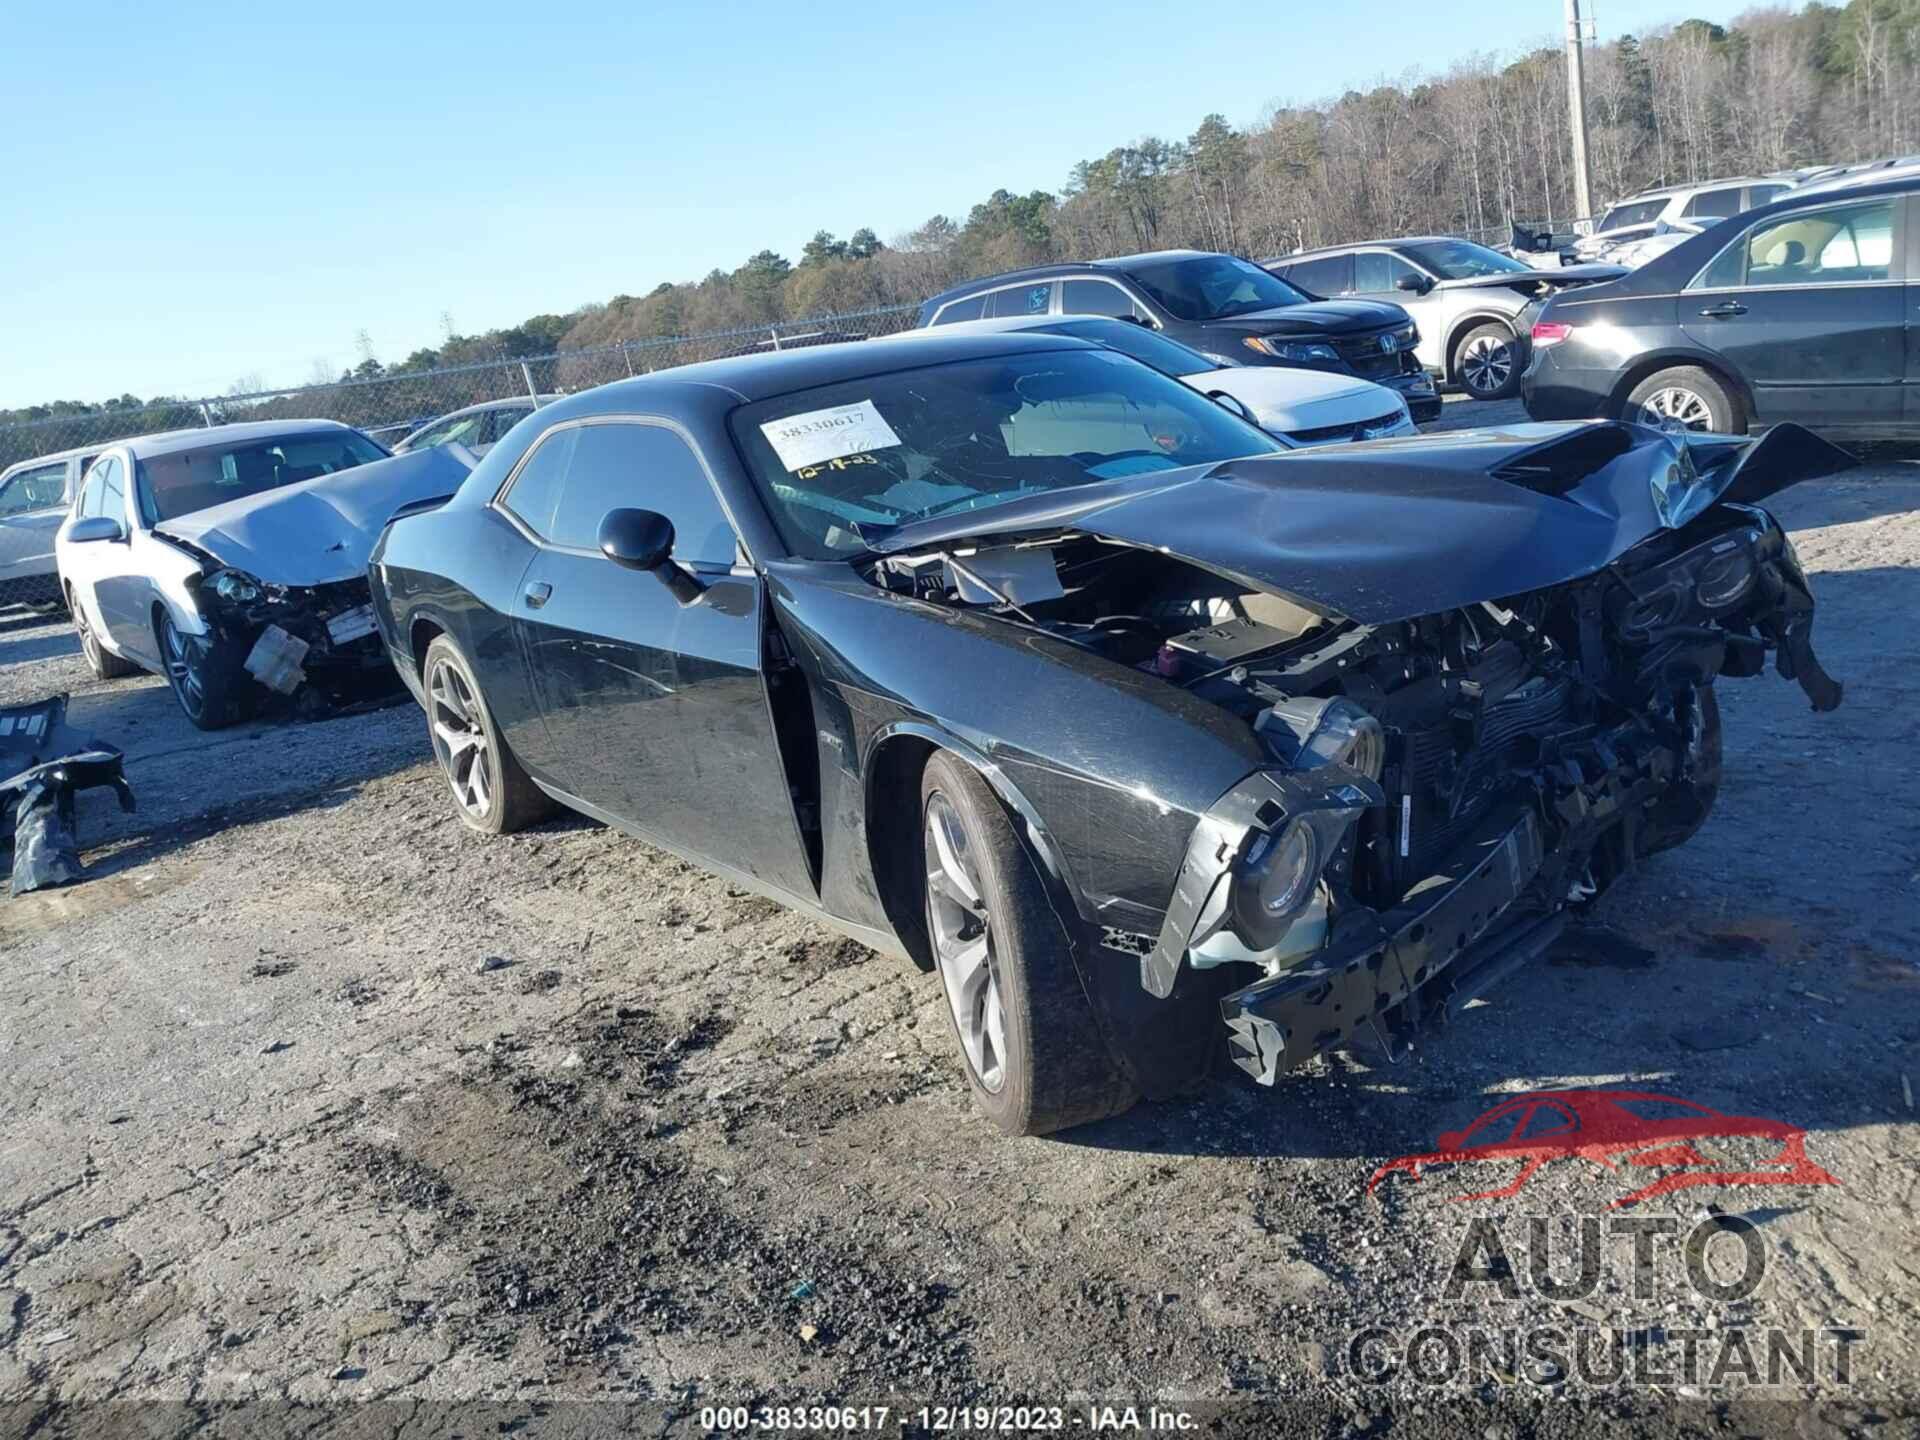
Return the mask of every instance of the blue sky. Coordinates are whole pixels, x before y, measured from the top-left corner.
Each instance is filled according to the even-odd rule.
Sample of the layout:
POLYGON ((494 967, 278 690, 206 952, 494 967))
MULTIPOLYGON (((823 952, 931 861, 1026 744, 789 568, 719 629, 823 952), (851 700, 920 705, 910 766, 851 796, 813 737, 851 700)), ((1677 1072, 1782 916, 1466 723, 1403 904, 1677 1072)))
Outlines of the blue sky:
MULTIPOLYGON (((443 311, 466 333, 734 266, 767 244, 793 258, 813 231, 872 227, 886 239, 942 211, 958 217, 995 187, 1058 189, 1073 163, 1145 134, 1184 137, 1209 110, 1246 125, 1274 101, 1303 100, 1558 34, 1562 0, 1484 0, 1476 6, 1110 3, 1098 8, 990 2, 941 10, 910 3, 648 5, 514 0, 138 5, 22 5, 7 20, 0 79, 11 112, 1 132, 0 407, 60 398, 219 393, 247 375, 286 385, 355 362, 358 331, 389 361, 439 339, 443 311)), ((1746 5, 1718 0, 1602 0, 1601 37, 1697 15, 1723 22, 1746 5)))

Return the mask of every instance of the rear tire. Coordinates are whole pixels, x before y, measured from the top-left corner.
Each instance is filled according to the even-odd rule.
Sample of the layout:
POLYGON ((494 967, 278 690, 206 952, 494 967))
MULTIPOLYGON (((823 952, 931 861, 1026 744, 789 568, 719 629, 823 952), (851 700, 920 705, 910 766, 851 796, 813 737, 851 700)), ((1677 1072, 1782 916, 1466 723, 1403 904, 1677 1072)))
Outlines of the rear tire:
POLYGON ((430 742, 453 796, 458 816, 469 828, 492 836, 514 832, 549 816, 556 804, 531 780, 499 734, 472 666, 451 638, 441 634, 432 640, 423 659, 422 674, 430 742))
POLYGON ((1508 327, 1497 322, 1487 322, 1474 327, 1457 342, 1454 359, 1454 379, 1472 399, 1488 401, 1505 400, 1517 392, 1522 373, 1515 336, 1508 327))
POLYGON ((925 853, 927 934, 975 1101, 994 1125, 1007 1135, 1041 1135, 1105 1118, 1131 1108, 1139 1096, 1113 1059, 1100 1034, 1071 955, 1069 937, 1055 913, 1039 875, 999 799, 977 772, 947 752, 930 757, 921 782, 921 837, 925 853))
POLYGON ((127 678, 140 673, 141 667, 105 649, 96 635, 83 607, 79 603, 69 586, 65 590, 65 601, 81 645, 83 655, 91 671, 96 678, 104 680, 127 678))
POLYGON ((1747 421, 1739 399, 1715 376, 1699 367, 1683 366, 1661 370, 1638 384, 1628 396, 1623 419, 1663 429, 1732 434, 1746 434, 1747 421))

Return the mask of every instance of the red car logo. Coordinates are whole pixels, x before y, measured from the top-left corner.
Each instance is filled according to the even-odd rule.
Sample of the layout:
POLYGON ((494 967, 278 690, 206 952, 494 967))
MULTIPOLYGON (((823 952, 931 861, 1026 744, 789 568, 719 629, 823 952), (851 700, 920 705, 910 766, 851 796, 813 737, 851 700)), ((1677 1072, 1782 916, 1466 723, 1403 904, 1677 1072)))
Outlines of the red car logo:
POLYGON ((1518 1173, 1504 1186, 1452 1199, 1473 1200, 1509 1197, 1518 1193, 1536 1171, 1553 1159, 1582 1158, 1632 1180, 1635 1169, 1670 1172, 1609 1203, 1613 1209, 1694 1186, 1837 1185, 1841 1182, 1805 1155, 1805 1130, 1759 1117, 1727 1115, 1689 1101, 1658 1093, 1608 1090, 1534 1092, 1505 1099, 1462 1131, 1440 1134, 1434 1152, 1398 1158, 1379 1167, 1366 1186, 1369 1195, 1389 1176, 1400 1172, 1417 1181, 1425 1168, 1479 1161, 1518 1163, 1518 1173), (1745 1170, 1715 1164, 1700 1153, 1699 1142, 1708 1139, 1778 1142, 1779 1153, 1745 1170))

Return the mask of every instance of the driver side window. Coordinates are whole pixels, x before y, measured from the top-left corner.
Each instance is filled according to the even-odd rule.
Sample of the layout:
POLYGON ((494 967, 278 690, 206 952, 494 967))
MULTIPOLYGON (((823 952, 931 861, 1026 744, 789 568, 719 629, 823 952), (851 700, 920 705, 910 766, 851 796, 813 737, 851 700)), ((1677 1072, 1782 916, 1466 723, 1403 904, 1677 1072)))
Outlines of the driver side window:
POLYGON ((66 462, 58 462, 54 464, 20 472, 0 486, 0 517, 20 514, 56 507, 65 498, 66 462))
POLYGON ((552 546, 596 552, 599 526, 609 510, 626 507, 654 510, 674 523, 673 557, 680 563, 730 567, 738 560, 737 542, 700 459, 678 434, 662 425, 613 420, 554 429, 538 443, 517 474, 501 503, 552 546))
POLYGON ((1354 290, 1360 293, 1393 292, 1402 278, 1419 278, 1419 272, 1399 257, 1385 252, 1362 252, 1354 256, 1355 271, 1354 290))

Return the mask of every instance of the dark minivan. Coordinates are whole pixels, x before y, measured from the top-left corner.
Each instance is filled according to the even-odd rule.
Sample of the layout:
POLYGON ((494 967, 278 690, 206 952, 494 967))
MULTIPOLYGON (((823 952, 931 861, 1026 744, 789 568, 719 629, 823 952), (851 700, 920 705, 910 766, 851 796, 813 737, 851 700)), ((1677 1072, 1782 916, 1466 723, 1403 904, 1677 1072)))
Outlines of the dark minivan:
POLYGON ((1782 199, 1724 220, 1615 282, 1555 295, 1532 317, 1532 360, 1522 379, 1521 397, 1534 419, 1627 417, 1674 428, 1743 433, 1751 426, 1791 421, 1835 437, 1920 438, 1920 251, 1920 181, 1908 180, 1782 199))
POLYGON ((1134 321, 1161 331, 1220 364, 1281 366, 1349 374, 1388 387, 1403 396, 1416 423, 1437 419, 1442 402, 1415 354, 1419 333, 1405 310, 1396 304, 1371 301, 1318 301, 1249 261, 1229 255, 1195 251, 1166 251, 1080 263, 1042 266, 973 280, 930 298, 921 308, 918 324, 925 327, 970 320, 1044 314, 1095 315, 1134 321))

